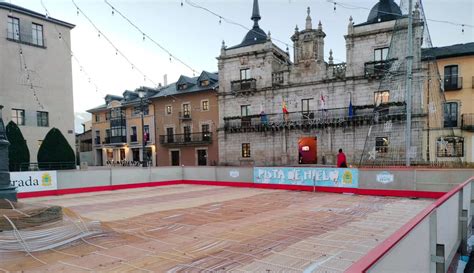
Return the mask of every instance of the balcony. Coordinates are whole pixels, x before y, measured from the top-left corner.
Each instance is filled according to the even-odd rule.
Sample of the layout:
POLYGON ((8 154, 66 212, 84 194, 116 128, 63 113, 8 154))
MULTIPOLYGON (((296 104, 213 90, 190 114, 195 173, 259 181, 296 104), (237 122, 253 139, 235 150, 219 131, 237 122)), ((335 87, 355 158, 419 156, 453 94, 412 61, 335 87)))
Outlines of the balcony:
POLYGON ((122 144, 127 142, 126 136, 112 136, 110 137, 106 137, 104 143, 102 144, 122 144))
POLYGON ((16 33, 12 32, 7 29, 7 40, 15 42, 33 46, 42 48, 46 48, 46 39, 35 39, 34 38, 31 32, 24 32, 16 33))
POLYGON ((137 142, 137 135, 130 135, 130 142, 137 142))
POLYGON ((462 114, 461 117, 461 129, 467 131, 474 132, 474 113, 469 113, 467 114, 462 114))
POLYGON ((184 111, 186 112, 179 112, 179 119, 183 121, 188 121, 192 120, 191 116, 189 111, 184 111))
POLYGON ((444 79, 444 91, 451 91, 458 90, 462 89, 462 77, 452 76, 445 76, 444 79))
POLYGON ((247 79, 243 80, 231 81, 231 90, 234 94, 239 95, 241 94, 244 95, 252 94, 256 89, 256 79, 247 79))
POLYGON ((212 132, 200 132, 198 133, 182 134, 164 135, 160 135, 159 139, 162 146, 184 146, 188 145, 190 146, 195 145, 212 144, 212 132))
POLYGON ((364 64, 364 73, 366 78, 381 78, 387 72, 388 72, 391 67, 392 63, 397 59, 391 59, 389 60, 369 62, 368 62, 364 64))
MULTIPOLYGON (((224 117, 224 132, 229 133, 262 132, 269 131, 278 131, 285 128, 291 130, 295 129, 308 130, 314 128, 358 126, 383 123, 389 120, 396 121, 400 121, 405 120, 406 116, 405 111, 405 104, 400 102, 383 105, 383 108, 379 106, 375 112, 373 105, 357 106, 353 106, 353 115, 349 116, 349 107, 324 110, 290 112, 289 114, 277 113, 270 114, 228 117, 224 117)), ((423 113, 414 113, 413 117, 424 115, 423 113)))

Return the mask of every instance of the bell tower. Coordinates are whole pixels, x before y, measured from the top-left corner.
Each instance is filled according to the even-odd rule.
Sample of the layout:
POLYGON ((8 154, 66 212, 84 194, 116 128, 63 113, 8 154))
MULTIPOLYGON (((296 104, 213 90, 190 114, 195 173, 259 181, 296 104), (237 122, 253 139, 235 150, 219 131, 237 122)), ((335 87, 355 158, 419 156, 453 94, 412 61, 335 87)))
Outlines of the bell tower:
POLYGON ((324 62, 324 38, 326 35, 323 31, 321 22, 319 22, 317 29, 313 29, 312 24, 312 19, 310 15, 310 9, 308 6, 306 21, 304 30, 299 31, 298 26, 296 26, 294 35, 291 38, 294 44, 294 62, 296 65, 304 63, 308 64, 315 61, 320 62, 324 62))

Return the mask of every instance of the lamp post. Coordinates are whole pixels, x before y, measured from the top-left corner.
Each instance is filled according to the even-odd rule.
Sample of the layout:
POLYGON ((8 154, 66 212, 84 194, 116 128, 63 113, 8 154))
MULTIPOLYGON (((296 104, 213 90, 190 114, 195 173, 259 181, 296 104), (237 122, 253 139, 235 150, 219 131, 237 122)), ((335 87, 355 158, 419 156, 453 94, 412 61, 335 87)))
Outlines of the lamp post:
POLYGON ((6 135, 6 131, 4 125, 2 117, 2 113, 3 105, 0 105, 0 200, 7 199, 13 201, 17 201, 17 193, 15 187, 11 187, 10 183, 9 162, 8 147, 10 144, 7 139, 6 135))
POLYGON ((147 162, 145 159, 145 139, 144 120, 144 105, 143 100, 146 92, 142 89, 139 89, 138 91, 138 95, 140 98, 141 119, 142 137, 142 165, 143 167, 147 167, 147 162))

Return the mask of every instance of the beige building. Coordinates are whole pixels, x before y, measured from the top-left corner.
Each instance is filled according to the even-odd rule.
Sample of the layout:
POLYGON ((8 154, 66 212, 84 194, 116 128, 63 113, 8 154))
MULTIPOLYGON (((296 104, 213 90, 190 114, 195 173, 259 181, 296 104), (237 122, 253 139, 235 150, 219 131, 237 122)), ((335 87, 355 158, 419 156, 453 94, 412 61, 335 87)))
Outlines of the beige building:
POLYGON ((156 166, 155 160, 156 158, 154 106, 149 102, 148 98, 156 93, 156 90, 143 87, 138 90, 144 90, 144 127, 146 139, 144 154, 145 158, 143 160, 143 144, 141 120, 141 100, 137 92, 129 91, 124 91, 123 96, 107 95, 105 98, 105 104, 87 111, 92 114, 92 140, 94 163, 95 166, 114 165, 135 166, 140 164, 144 160, 149 162, 151 166, 156 166))
POLYGON ((430 126, 429 145, 429 155, 432 161, 460 161, 470 163, 474 163, 474 63, 474 43, 468 43, 428 49, 423 51, 423 56, 426 61, 432 59, 436 60, 442 83, 442 90, 444 90, 445 103, 443 109, 443 115, 441 121, 430 126))
POLYGON ((6 124, 12 120, 18 124, 27 142, 30 153, 30 162, 36 162, 38 150, 42 141, 49 130, 54 127, 59 129, 73 148, 75 144, 71 52, 67 45, 71 45, 70 32, 74 25, 44 15, 21 7, 0 1, 0 104, 4 105, 3 117, 6 124))
POLYGON ((158 143, 157 154, 157 161, 159 166, 196 166, 217 165, 218 161, 218 143, 217 136, 218 114, 217 88, 218 86, 218 75, 204 71, 197 77, 189 78, 191 77, 181 76, 178 81, 160 89, 158 93, 151 98, 155 110, 156 130, 156 142, 158 143))

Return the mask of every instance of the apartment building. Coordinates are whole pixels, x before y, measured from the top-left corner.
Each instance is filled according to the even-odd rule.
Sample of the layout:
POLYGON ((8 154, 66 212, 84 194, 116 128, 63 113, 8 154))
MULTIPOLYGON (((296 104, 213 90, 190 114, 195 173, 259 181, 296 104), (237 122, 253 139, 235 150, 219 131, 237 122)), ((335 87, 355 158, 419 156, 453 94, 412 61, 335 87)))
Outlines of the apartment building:
POLYGON ((0 104, 4 105, 3 116, 5 124, 13 120, 19 127, 26 140, 30 153, 30 162, 36 162, 39 148, 47 132, 54 127, 58 128, 65 137, 72 148, 75 144, 71 54, 69 46, 71 43, 70 32, 75 26, 71 24, 22 7, 0 1, 0 104))
POLYGON ((125 91, 122 96, 110 95, 106 95, 104 104, 87 111, 92 114, 92 142, 94 153, 94 162, 96 166, 112 165, 123 166, 135 166, 142 165, 145 160, 147 165, 156 166, 155 130, 154 107, 149 100, 152 95, 156 94, 157 90, 145 87, 141 87, 134 91, 125 91), (143 108, 143 128, 142 125, 142 106, 143 108), (143 97, 139 96, 143 93, 143 97))
POLYGON ((443 118, 439 126, 431 126, 431 132, 428 144, 431 158, 436 161, 454 161, 458 160, 463 162, 474 163, 474 56, 474 43, 466 43, 428 49, 423 51, 423 56, 424 60, 436 60, 441 78, 445 100, 443 110, 443 118))
POLYGON ((154 95, 149 97, 155 110, 154 116, 156 122, 157 166, 195 166, 216 165, 218 162, 218 143, 216 130, 218 126, 218 105, 217 98, 218 76, 217 74, 204 71, 197 77, 191 77, 181 76, 178 81, 162 88, 154 95))

